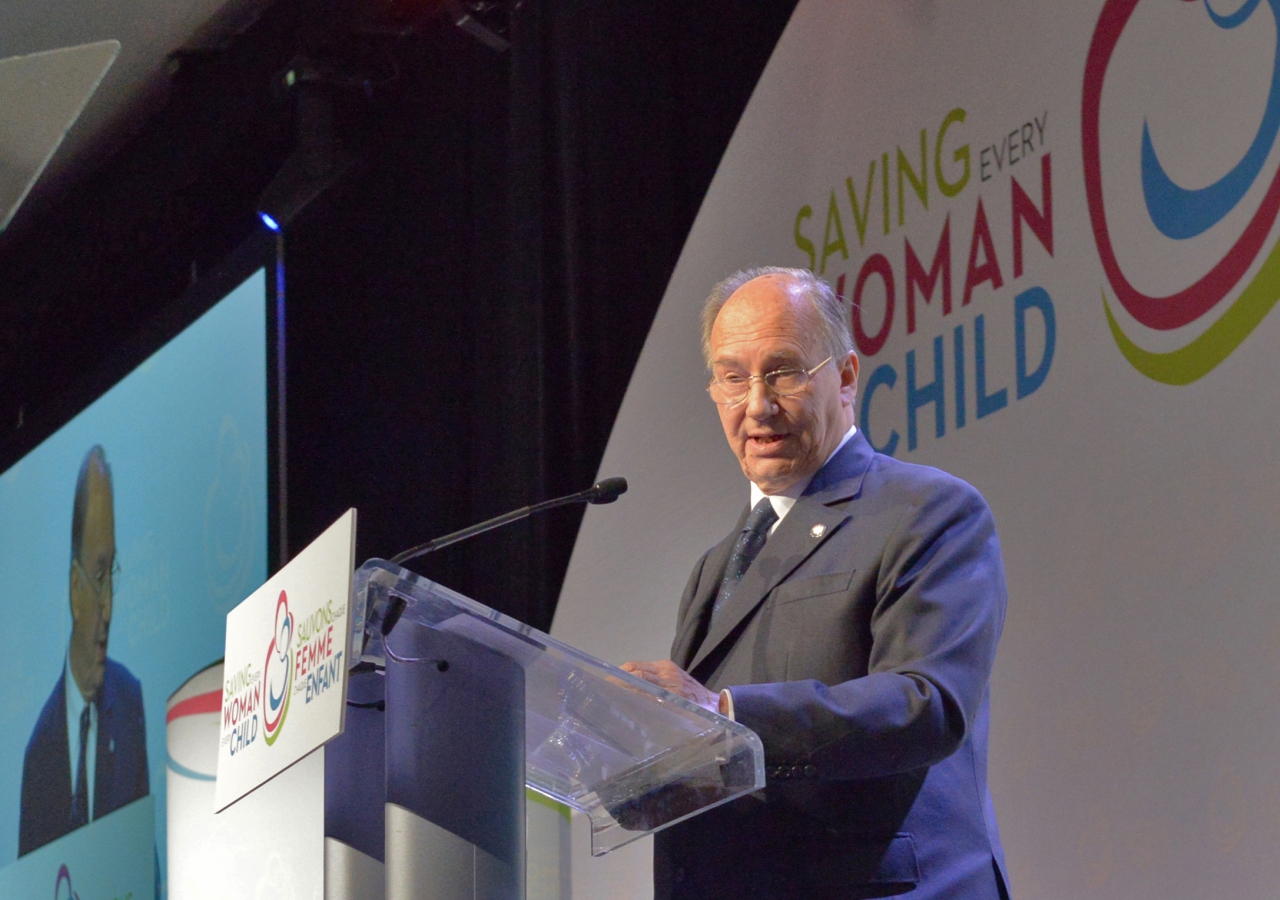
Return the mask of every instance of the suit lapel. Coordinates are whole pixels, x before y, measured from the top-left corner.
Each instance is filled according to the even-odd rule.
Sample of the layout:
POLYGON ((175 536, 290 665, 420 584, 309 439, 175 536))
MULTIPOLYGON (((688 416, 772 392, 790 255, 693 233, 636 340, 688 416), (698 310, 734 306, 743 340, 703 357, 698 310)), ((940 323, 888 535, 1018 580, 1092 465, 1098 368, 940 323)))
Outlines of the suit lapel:
POLYGON ((696 640, 703 631, 702 627, 717 594, 732 551, 749 511, 747 508, 741 515, 734 530, 709 552, 703 564, 702 571, 694 597, 681 621, 677 623, 677 637, 673 647, 671 659, 682 667, 688 669, 690 660, 697 648, 696 640))
POLYGON ((53 751, 56 755, 52 756, 52 760, 66 761, 67 766, 57 765, 56 771, 64 772, 67 776, 64 782, 62 778, 57 779, 60 783, 65 783, 65 791, 59 790, 56 795, 62 801, 59 805, 65 810, 68 818, 70 812, 71 794, 74 789, 75 772, 71 771, 70 738, 67 729, 66 673, 64 667, 64 673, 59 683, 59 688, 56 693, 56 698, 53 702, 56 713, 54 720, 55 744, 53 751))
MULTIPOLYGON (((686 669, 693 671, 749 617, 771 591, 823 544, 851 516, 844 510, 831 507, 857 496, 873 452, 860 431, 815 475, 808 487, 770 537, 733 592, 686 669)), ((737 533, 737 529, 730 536, 719 570, 721 577, 737 533)), ((703 597, 703 607, 718 589, 720 578, 715 578, 708 597, 703 597)), ((703 585, 700 581, 698 593, 703 594, 703 585)))
POLYGON ((110 811, 110 796, 115 780, 114 766, 113 721, 115 698, 114 682, 111 676, 110 663, 108 662, 98 702, 98 719, 94 784, 94 798, 92 807, 95 820, 110 811))

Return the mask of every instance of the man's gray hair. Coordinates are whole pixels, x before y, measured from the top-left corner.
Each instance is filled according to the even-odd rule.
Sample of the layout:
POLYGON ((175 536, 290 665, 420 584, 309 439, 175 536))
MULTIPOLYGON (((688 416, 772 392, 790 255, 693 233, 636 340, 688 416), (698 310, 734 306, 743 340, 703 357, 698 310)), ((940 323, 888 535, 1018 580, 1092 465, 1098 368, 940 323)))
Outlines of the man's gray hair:
POLYGON ((824 355, 830 355, 840 361, 854 350, 849 312, 845 305, 826 281, 806 269, 769 266, 760 266, 738 271, 716 284, 707 299, 701 315, 701 337, 704 359, 709 367, 711 362, 711 334, 714 323, 721 309, 734 292, 751 280, 766 275, 783 275, 794 281, 800 288, 800 295, 811 301, 818 316, 819 337, 823 345, 824 355))

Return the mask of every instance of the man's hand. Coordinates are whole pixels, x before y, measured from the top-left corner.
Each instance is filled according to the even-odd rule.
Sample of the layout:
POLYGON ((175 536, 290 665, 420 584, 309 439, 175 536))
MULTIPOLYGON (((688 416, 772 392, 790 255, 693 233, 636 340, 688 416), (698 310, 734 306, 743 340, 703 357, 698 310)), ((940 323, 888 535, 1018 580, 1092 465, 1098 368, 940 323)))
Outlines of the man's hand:
POLYGON ((709 690, 669 659, 650 662, 638 662, 634 661, 623 663, 620 668, 631 674, 688 700, 713 712, 720 712, 720 694, 709 690))

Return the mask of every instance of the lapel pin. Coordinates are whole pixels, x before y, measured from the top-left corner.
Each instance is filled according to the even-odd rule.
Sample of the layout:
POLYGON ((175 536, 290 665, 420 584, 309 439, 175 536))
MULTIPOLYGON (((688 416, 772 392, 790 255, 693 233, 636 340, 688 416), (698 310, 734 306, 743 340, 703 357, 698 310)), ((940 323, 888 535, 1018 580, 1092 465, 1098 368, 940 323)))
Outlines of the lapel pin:
POLYGON ((816 524, 811 528, 810 533, 814 538, 818 538, 822 537, 826 530, 826 526, 822 524, 816 524))

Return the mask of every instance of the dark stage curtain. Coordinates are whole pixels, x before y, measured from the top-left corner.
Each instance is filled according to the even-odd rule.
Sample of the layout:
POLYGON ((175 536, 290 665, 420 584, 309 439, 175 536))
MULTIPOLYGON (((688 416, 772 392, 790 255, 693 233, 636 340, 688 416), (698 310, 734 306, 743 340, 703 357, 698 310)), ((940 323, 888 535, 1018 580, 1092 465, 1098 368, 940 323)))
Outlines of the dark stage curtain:
MULTIPOLYGON (((299 549, 349 504, 361 508, 359 554, 381 556, 518 506, 580 489, 592 483, 627 382, 691 223, 730 135, 793 5, 789 2, 756 4, 692 3, 609 4, 566 2, 527 4, 514 17, 511 52, 500 57, 453 31, 402 56, 402 84, 378 116, 362 168, 333 203, 295 229, 288 238, 290 399, 290 538, 299 549)), ((583 511, 576 507, 520 523, 417 561, 421 573, 543 629, 548 627, 583 511)), ((627 515, 625 495, 609 513, 627 515)))

